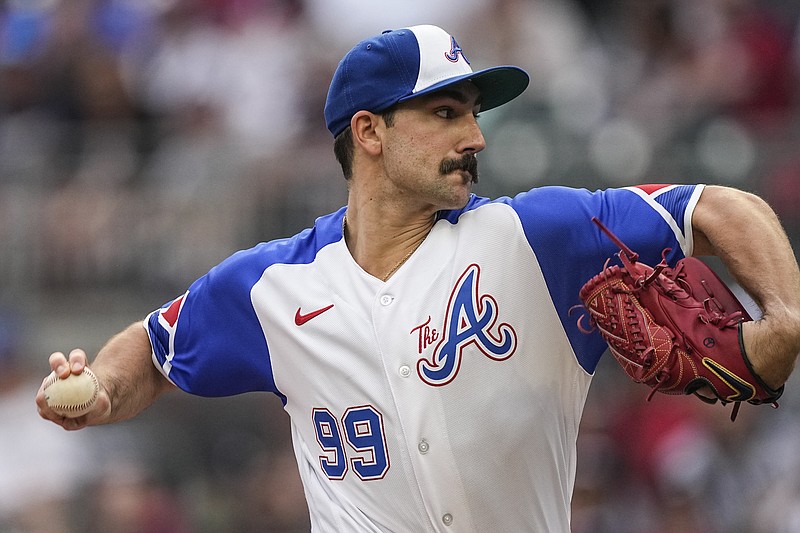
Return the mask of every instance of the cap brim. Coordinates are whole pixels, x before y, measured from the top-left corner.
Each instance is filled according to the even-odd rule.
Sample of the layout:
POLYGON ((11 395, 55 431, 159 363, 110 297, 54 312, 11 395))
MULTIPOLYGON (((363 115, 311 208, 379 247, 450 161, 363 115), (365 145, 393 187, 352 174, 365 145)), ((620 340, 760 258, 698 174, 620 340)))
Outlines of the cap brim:
POLYGON ((400 99, 399 101, 406 101, 425 94, 429 94, 466 80, 472 81, 481 92, 481 111, 489 110, 509 102, 524 92, 528 86, 530 79, 528 75, 523 69, 513 66, 495 66, 475 72, 465 74, 447 79, 400 99))

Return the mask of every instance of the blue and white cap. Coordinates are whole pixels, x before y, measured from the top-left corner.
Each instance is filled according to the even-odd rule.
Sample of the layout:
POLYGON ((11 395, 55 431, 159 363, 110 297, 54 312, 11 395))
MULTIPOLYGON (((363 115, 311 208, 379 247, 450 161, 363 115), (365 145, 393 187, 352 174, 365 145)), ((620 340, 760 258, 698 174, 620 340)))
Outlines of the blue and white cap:
POLYGON ((331 82, 325 107, 325 116, 327 127, 335 137, 349 126, 352 116, 361 110, 379 113, 397 103, 441 89, 464 80, 471 80, 481 92, 481 111, 491 109, 514 99, 528 87, 529 77, 525 71, 516 66, 497 66, 473 72, 468 60, 455 38, 441 28, 431 25, 421 25, 397 30, 388 30, 379 35, 364 40, 351 49, 340 62, 331 82))

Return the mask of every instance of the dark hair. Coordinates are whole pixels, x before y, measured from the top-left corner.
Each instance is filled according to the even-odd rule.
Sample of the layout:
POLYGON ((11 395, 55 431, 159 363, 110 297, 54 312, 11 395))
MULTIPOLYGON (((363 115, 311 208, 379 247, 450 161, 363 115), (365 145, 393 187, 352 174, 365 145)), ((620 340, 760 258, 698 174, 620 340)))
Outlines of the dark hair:
MULTIPOLYGON (((345 180, 351 179, 354 154, 354 145, 351 127, 349 126, 339 134, 334 140, 334 154, 342 169, 345 180)), ((393 106, 380 113, 387 127, 392 127, 394 123, 394 119, 396 108, 393 106)))

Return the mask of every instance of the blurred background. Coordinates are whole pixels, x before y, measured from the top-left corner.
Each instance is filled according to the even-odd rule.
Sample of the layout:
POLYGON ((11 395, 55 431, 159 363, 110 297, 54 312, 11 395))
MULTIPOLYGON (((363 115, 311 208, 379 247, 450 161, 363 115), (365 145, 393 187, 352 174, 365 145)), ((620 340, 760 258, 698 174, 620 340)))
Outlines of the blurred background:
MULTIPOLYGON (((532 74, 532 85, 521 98, 480 118, 490 147, 481 155, 480 194, 497 196, 551 183, 594 188, 652 182, 700 182, 732 185, 761 194, 775 207, 800 251, 800 0, 409 0, 391 3, 348 0, 0 0, 0 458, 0 532, 308 532, 306 506, 291 452, 287 416, 271 394, 211 400, 171 394, 134 421, 70 434, 38 419, 33 399, 52 351, 84 347, 92 356, 109 336, 184 291, 191 282, 235 250, 294 233, 346 202, 346 190, 321 113, 328 83, 338 60, 356 41, 387 28, 434 22, 454 34, 475 68, 501 63, 519 64, 532 74)), ((610 358, 601 364, 587 404, 580 440, 573 523, 576 533, 800 532, 800 399, 795 375, 778 410, 744 405, 735 424, 729 421, 730 409, 661 396, 645 404, 646 388, 631 384, 610 358)))

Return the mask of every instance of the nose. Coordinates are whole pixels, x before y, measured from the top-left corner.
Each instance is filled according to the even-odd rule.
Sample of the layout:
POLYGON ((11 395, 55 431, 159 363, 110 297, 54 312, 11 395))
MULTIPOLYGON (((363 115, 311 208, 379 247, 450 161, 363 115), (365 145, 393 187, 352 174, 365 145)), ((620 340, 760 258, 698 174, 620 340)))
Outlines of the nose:
POLYGON ((465 133, 461 148, 458 152, 462 153, 468 153, 475 154, 486 148, 486 142, 476 116, 470 114, 466 116, 465 133))

